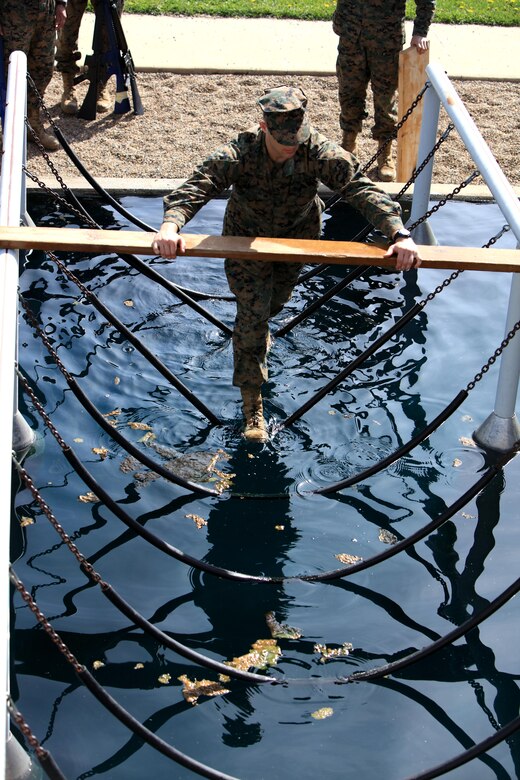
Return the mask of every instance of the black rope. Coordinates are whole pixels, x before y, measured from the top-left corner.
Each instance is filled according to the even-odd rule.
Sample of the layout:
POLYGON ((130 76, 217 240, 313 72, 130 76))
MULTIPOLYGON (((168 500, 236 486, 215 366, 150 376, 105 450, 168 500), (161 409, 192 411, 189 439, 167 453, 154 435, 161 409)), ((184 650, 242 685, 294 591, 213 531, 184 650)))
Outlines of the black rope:
POLYGON ((423 659, 428 657, 439 650, 453 643, 470 632, 500 608, 520 590, 520 577, 494 600, 478 613, 450 632, 427 646, 398 660, 370 670, 356 672, 339 680, 343 683, 373 680, 393 674, 414 664, 423 659))
POLYGON ((399 332, 402 328, 422 310, 423 304, 417 303, 407 312, 400 318, 370 346, 353 360, 337 375, 325 385, 311 398, 291 415, 277 425, 277 430, 287 427, 300 418, 320 400, 339 384, 371 355, 375 352, 394 335, 399 332))
POLYGON ((307 318, 329 300, 350 284, 354 280, 361 276, 366 269, 364 266, 358 266, 352 270, 341 280, 328 291, 304 309, 282 327, 274 331, 273 336, 280 337, 285 335, 297 325, 307 318))
POLYGON ((476 744, 472 748, 457 756, 422 773, 410 776, 405 780, 430 780, 445 774, 484 754, 516 732, 520 727, 520 715, 508 724, 486 739, 476 744))
POLYGON ((468 396, 467 390, 462 390, 457 395, 434 420, 408 442, 397 449, 385 458, 382 459, 372 466, 348 478, 312 491, 314 494, 327 494, 335 492, 358 483, 375 474, 387 467, 402 457, 413 449, 444 423, 463 402, 468 396))
POLYGON ((221 421, 179 378, 175 376, 165 364, 143 344, 141 340, 104 305, 95 294, 83 285, 80 281, 52 252, 47 252, 49 256, 86 297, 92 306, 106 318, 126 340, 132 344, 161 375, 213 425, 221 425, 221 421))
MULTIPOLYGON (((152 471, 169 481, 192 492, 199 493, 210 496, 218 496, 219 492, 184 479, 166 468, 160 463, 155 461, 140 450, 111 425, 98 409, 93 405, 73 378, 67 374, 67 381, 72 392, 99 426, 127 452, 152 471)), ((50 427, 44 411, 22 373, 17 368, 17 374, 25 390, 29 395, 48 427, 50 427)), ((61 436, 55 434, 52 426, 51 431, 64 451, 68 448, 61 436)))

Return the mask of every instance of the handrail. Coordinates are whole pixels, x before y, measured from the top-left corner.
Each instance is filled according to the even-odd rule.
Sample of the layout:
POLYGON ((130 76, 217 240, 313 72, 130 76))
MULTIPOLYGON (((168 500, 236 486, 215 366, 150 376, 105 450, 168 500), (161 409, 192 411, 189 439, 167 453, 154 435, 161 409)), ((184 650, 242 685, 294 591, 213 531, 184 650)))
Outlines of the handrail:
MULTIPOLYGON (((21 204, 25 193, 22 178, 22 169, 25 153, 25 112, 27 84, 26 79, 27 63, 25 53, 15 52, 11 55, 7 83, 5 116, 3 130, 4 139, 2 165, 0 180, 0 225, 17 226, 25 209, 21 204)), ((17 410, 14 368, 17 356, 17 293, 19 273, 18 260, 18 250, 2 250, 0 261, 0 406, 5 419, 14 421, 17 410)), ((12 425, 6 425, 0 438, 0 473, 3 479, 0 500, 3 507, 1 529, 0 553, 4 562, 1 568, 5 575, 9 565, 9 536, 10 524, 4 521, 11 516, 11 492, 10 483, 12 448, 12 425)), ((0 579, 0 611, 2 624, 5 628, 5 651, 0 652, 0 679, 7 695, 10 689, 9 682, 9 579, 3 575, 0 579)), ((6 746, 9 732, 9 722, 6 708, 2 707, 0 715, 6 746)), ((6 765, 6 751, 0 748, 0 777, 5 777, 6 765)))

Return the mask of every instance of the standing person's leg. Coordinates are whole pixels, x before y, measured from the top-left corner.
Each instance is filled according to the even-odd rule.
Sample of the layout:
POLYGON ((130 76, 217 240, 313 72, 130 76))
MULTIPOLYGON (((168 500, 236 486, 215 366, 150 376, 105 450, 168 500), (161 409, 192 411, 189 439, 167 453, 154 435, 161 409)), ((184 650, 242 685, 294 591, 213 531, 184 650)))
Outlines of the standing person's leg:
MULTIPOLYGON (((111 96, 107 84, 109 79, 105 78, 98 83, 98 89, 96 107, 97 111, 101 113, 109 111, 113 104, 113 100, 111 96)), ((111 47, 110 38, 105 24, 102 31, 103 51, 108 52, 111 47)), ((103 3, 107 0, 92 0, 93 7, 97 13, 99 9, 104 14, 103 3)), ((124 0, 116 0, 116 8, 118 16, 121 18, 124 7, 124 0)))
POLYGON ((338 54, 336 64, 336 70, 338 81, 338 92, 340 108, 340 126, 343 132, 342 143, 343 148, 355 154, 357 153, 356 141, 357 135, 361 132, 363 120, 367 117, 366 106, 366 95, 370 74, 364 47, 358 42, 352 42, 340 37, 338 47, 338 54))
POLYGON ((399 65, 399 49, 392 48, 384 50, 369 50, 371 77, 371 82, 374 99, 374 125, 372 129, 372 135, 378 142, 380 148, 385 147, 378 159, 378 174, 381 181, 394 181, 396 174, 392 151, 392 143, 384 144, 388 139, 393 136, 397 122, 397 96, 399 65))
MULTIPOLYGON (((27 54, 27 63, 28 71, 41 98, 43 98, 47 87, 52 77, 54 66, 56 36, 55 21, 55 5, 54 0, 48 0, 38 11, 33 11, 33 17, 31 21, 32 36, 27 54)), ((59 148, 59 143, 55 137, 45 131, 41 119, 39 98, 29 84, 27 96, 27 114, 29 123, 43 147, 48 150, 55 150, 59 148)))
POLYGON ((272 263, 226 259, 225 264, 226 275, 231 292, 235 295, 237 308, 233 334, 233 349, 234 361, 233 384, 240 388, 243 402, 244 416, 246 421, 245 434, 246 438, 264 441, 267 437, 263 415, 261 386, 268 376, 266 360, 268 337, 268 321, 270 314, 273 284, 272 263))
POLYGON ((78 62, 81 58, 78 43, 80 25, 87 5, 87 0, 68 0, 67 7, 67 16, 65 24, 58 34, 56 50, 56 69, 62 73, 63 83, 63 92, 60 105, 62 110, 65 114, 77 114, 78 106, 74 88, 74 78, 79 72, 78 62))

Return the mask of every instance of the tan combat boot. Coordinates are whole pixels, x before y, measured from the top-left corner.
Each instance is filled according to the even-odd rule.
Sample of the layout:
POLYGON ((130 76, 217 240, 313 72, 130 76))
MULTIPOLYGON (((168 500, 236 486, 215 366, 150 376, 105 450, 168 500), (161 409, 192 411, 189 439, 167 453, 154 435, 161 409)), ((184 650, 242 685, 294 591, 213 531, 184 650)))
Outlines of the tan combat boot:
POLYGON ((97 98, 96 107, 97 112, 104 113, 110 110, 112 106, 112 99, 106 81, 105 83, 99 82, 98 87, 98 94, 97 98))
POLYGON ((254 441, 263 442, 267 440, 268 436, 265 421, 263 415, 263 406, 261 393, 259 388, 252 388, 242 387, 241 392, 243 403, 243 410, 245 421, 244 435, 247 440, 254 441))
POLYGON ((396 171, 392 153, 392 142, 386 144, 381 142, 379 145, 378 152, 381 152, 377 162, 377 171, 379 180, 387 182, 396 180, 396 171))
MULTIPOLYGON (((49 151, 54 151, 60 148, 60 145, 56 137, 45 131, 41 120, 39 108, 28 108, 28 122, 33 131, 43 148, 49 151)), ((34 143, 35 139, 30 130, 28 130, 27 137, 29 141, 34 143)))
POLYGON ((357 156, 357 133, 353 131, 344 131, 341 145, 343 149, 357 156))
POLYGON ((77 97, 75 93, 74 76, 72 73, 62 73, 63 85, 63 92, 61 98, 60 106, 63 113, 67 115, 73 115, 77 113, 78 109, 77 97))

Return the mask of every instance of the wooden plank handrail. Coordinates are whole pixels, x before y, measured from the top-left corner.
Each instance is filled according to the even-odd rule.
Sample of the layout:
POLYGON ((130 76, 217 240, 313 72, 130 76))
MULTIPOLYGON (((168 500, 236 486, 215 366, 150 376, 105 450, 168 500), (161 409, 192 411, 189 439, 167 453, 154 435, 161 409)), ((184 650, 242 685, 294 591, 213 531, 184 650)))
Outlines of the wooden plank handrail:
MULTIPOLYGON (((384 258, 385 250, 377 246, 354 242, 318 240, 183 234, 186 244, 186 256, 198 257, 229 258, 263 261, 368 265, 395 268, 394 258, 384 258)), ((97 254, 106 253, 153 255, 152 246, 153 233, 149 232, 43 227, 0 227, 0 248, 11 249, 35 249, 57 251, 76 251, 97 254)), ((480 248, 424 245, 419 247, 423 268, 513 272, 520 270, 520 249, 480 248)))

